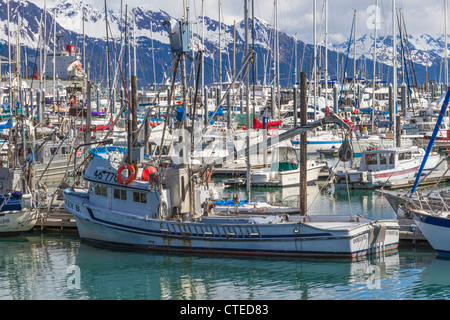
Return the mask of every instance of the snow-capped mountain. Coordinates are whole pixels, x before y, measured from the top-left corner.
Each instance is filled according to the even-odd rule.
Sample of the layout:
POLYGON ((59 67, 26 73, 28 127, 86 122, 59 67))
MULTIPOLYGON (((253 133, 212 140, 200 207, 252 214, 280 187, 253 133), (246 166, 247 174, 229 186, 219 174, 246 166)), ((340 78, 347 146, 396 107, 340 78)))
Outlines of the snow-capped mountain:
MULTIPOLYGON (((416 36, 408 34, 408 40, 397 37, 397 57, 401 56, 402 48, 404 53, 405 58, 412 61, 417 64, 430 67, 437 63, 439 64, 444 57, 444 49, 445 45, 444 36, 434 36, 427 34, 416 36)), ((392 66, 393 52, 393 36, 377 37, 377 48, 376 53, 378 62, 392 66)), ((356 55, 357 59, 365 57, 373 60, 374 48, 374 36, 366 34, 356 40, 356 55)), ((330 45, 332 49, 345 54, 349 51, 349 55, 352 59, 354 55, 353 39, 351 40, 349 49, 349 41, 330 45)))
MULTIPOLYGON (((125 43, 123 32, 125 28, 124 14, 127 10, 127 41, 132 53, 133 34, 136 38, 138 77, 145 84, 153 82, 153 55, 157 82, 163 81, 165 75, 170 74, 173 63, 168 34, 161 22, 179 17, 173 17, 161 10, 144 6, 133 8, 123 6, 121 10, 108 8, 109 35, 111 62, 120 54, 121 45, 125 43)), ((107 73, 105 8, 87 0, 67 0, 65 1, 47 1, 46 28, 46 47, 49 52, 53 52, 54 20, 56 16, 56 31, 59 36, 60 48, 65 48, 64 44, 71 42, 80 50, 84 30, 86 45, 86 59, 90 65, 90 75, 94 80, 105 83, 107 73), (83 24, 83 7, 85 19, 83 24)), ((234 25, 221 24, 219 37, 219 22, 208 17, 204 18, 204 28, 200 17, 196 19, 191 18, 191 43, 192 51, 188 58, 188 70, 195 62, 196 53, 201 47, 204 40, 205 60, 205 83, 218 81, 219 67, 219 43, 220 48, 224 81, 228 79, 233 69, 233 60, 238 70, 244 54, 244 20, 237 22, 235 31, 234 25)), ((36 52, 39 47, 40 30, 44 20, 43 8, 30 1, 10 0, 11 32, 11 45, 17 44, 17 25, 20 25, 20 43, 28 52, 28 63, 31 67, 36 59, 36 52)), ((418 82, 424 82, 426 68, 430 79, 437 79, 441 76, 443 49, 443 37, 433 37, 429 35, 409 36, 408 44, 404 43, 404 48, 408 48, 406 59, 412 57, 418 82)), ((274 26, 256 17, 254 41, 252 37, 250 20, 250 43, 254 42, 256 55, 255 66, 257 81, 269 83, 273 77, 273 44, 274 26)), ((279 31, 280 57, 280 79, 283 86, 291 86, 296 82, 294 78, 294 37, 279 31)), ((348 48, 348 42, 330 45, 328 71, 331 78, 342 77, 348 48)), ((365 35, 357 40, 358 70, 363 69, 369 79, 372 74, 370 61, 373 53, 373 36, 365 35)), ((388 82, 392 63, 392 37, 379 37, 377 43, 377 60, 382 66, 388 82)), ((311 74, 313 46, 305 43, 300 38, 297 42, 298 76, 301 70, 311 74)), ((7 13, 6 4, 3 0, 0 4, 0 42, 7 43, 7 13)), ((353 70, 352 63, 348 63, 346 75, 351 77, 353 70)), ((7 56, 7 46, 3 45, 0 49, 0 55, 7 56)), ((353 60, 353 44, 348 56, 353 60)), ((398 54, 402 43, 398 40, 398 54)))

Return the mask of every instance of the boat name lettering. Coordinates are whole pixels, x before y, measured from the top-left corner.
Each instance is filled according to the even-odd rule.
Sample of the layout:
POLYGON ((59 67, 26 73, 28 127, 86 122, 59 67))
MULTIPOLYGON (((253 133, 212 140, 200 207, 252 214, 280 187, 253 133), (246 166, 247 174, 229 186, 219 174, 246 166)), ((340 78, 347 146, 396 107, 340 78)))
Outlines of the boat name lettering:
POLYGON ((71 209, 76 210, 74 211, 80 212, 80 209, 78 204, 74 204, 73 202, 69 201, 66 199, 65 200, 66 206, 70 208, 71 209))
POLYGON ((9 218, 2 218, 4 219, 0 219, 0 224, 10 224, 11 222, 9 218))
POLYGON ((117 182, 117 180, 116 173, 110 172, 103 170, 96 170, 93 175, 96 179, 101 180, 108 182, 112 182, 111 181, 117 182))
POLYGON ((399 234, 399 232, 395 230, 390 230, 392 231, 387 231, 386 234, 389 235, 394 235, 395 236, 399 234))
POLYGON ((356 243, 367 240, 367 235, 363 235, 358 237, 354 239, 353 238, 353 243, 356 243))

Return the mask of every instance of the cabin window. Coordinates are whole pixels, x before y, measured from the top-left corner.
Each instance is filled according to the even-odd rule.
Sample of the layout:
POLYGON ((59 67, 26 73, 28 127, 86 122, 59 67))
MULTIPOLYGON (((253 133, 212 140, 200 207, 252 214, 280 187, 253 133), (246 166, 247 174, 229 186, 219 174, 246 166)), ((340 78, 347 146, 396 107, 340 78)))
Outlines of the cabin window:
POLYGON ((94 192, 97 196, 98 195, 102 196, 107 197, 107 187, 105 186, 96 184, 94 187, 94 192))
POLYGON ((404 160, 410 160, 412 157, 412 153, 410 152, 401 152, 403 153, 399 153, 399 161, 404 160))
POLYGON ((386 165, 387 163, 387 155, 385 154, 380 154, 380 165, 386 165))
POLYGON ((378 161, 377 160, 377 155, 376 153, 374 154, 369 154, 367 157, 367 165, 377 165, 378 161))
POLYGON ((61 154, 66 155, 70 154, 70 148, 66 147, 61 147, 61 154))
POLYGON ((55 148, 51 148, 50 151, 51 155, 55 155, 57 152, 58 148, 54 147, 55 148))
POLYGON ((120 189, 114 189, 114 198, 116 199, 123 200, 127 200, 127 194, 126 190, 120 189))
POLYGON ((147 200, 146 193, 140 192, 133 192, 133 201, 136 202, 143 203, 147 203, 147 200))
POLYGON ((389 153, 389 164, 393 165, 394 163, 394 153, 389 153))

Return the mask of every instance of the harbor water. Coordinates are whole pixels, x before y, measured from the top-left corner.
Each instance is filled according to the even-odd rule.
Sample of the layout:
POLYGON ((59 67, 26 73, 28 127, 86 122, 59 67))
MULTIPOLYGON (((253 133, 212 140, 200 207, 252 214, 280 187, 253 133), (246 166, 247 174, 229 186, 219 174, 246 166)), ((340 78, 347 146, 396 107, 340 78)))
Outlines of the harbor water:
MULTIPOLYGON (((37 230, 20 236, 0 239, 0 299, 5 300, 201 300, 414 300, 437 300, 450 298, 450 260, 440 259, 431 247, 406 245, 390 255, 380 255, 359 261, 350 261, 346 259, 299 258, 252 258, 229 256, 187 255, 125 250, 98 247, 81 242, 77 234, 42 233, 37 230)), ((385 199, 372 191, 350 191, 350 199, 345 192, 336 192, 321 182, 308 185, 308 214, 360 214, 374 219, 383 218, 395 218, 395 214, 385 199)), ((252 189, 252 200, 261 200, 277 202, 295 197, 299 187, 290 188, 252 189)), ((212 182, 213 198, 231 198, 236 193, 243 200, 246 195, 245 189, 226 188, 217 177, 212 182)))

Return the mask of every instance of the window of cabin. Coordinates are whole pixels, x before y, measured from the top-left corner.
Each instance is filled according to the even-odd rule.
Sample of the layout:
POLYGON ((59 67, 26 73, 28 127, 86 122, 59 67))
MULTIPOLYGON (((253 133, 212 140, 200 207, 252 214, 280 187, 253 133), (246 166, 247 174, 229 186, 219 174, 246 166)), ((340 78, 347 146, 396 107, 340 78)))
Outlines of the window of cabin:
POLYGON ((377 155, 376 153, 374 154, 369 154, 367 157, 367 165, 377 165, 378 163, 377 159, 377 155))
POLYGON ((115 199, 123 200, 127 200, 127 194, 126 190, 120 189, 114 189, 114 195, 113 195, 115 199))
POLYGON ((390 165, 394 165, 395 158, 394 157, 394 153, 389 153, 389 163, 390 165))
POLYGON ((147 200, 146 193, 140 192, 133 192, 133 201, 136 202, 143 203, 147 203, 147 200))
POLYGON ((386 165, 387 163, 387 155, 385 154, 380 154, 380 165, 386 165))
POLYGON ((94 187, 94 193, 97 195, 107 197, 107 187, 102 185, 96 184, 94 187))

